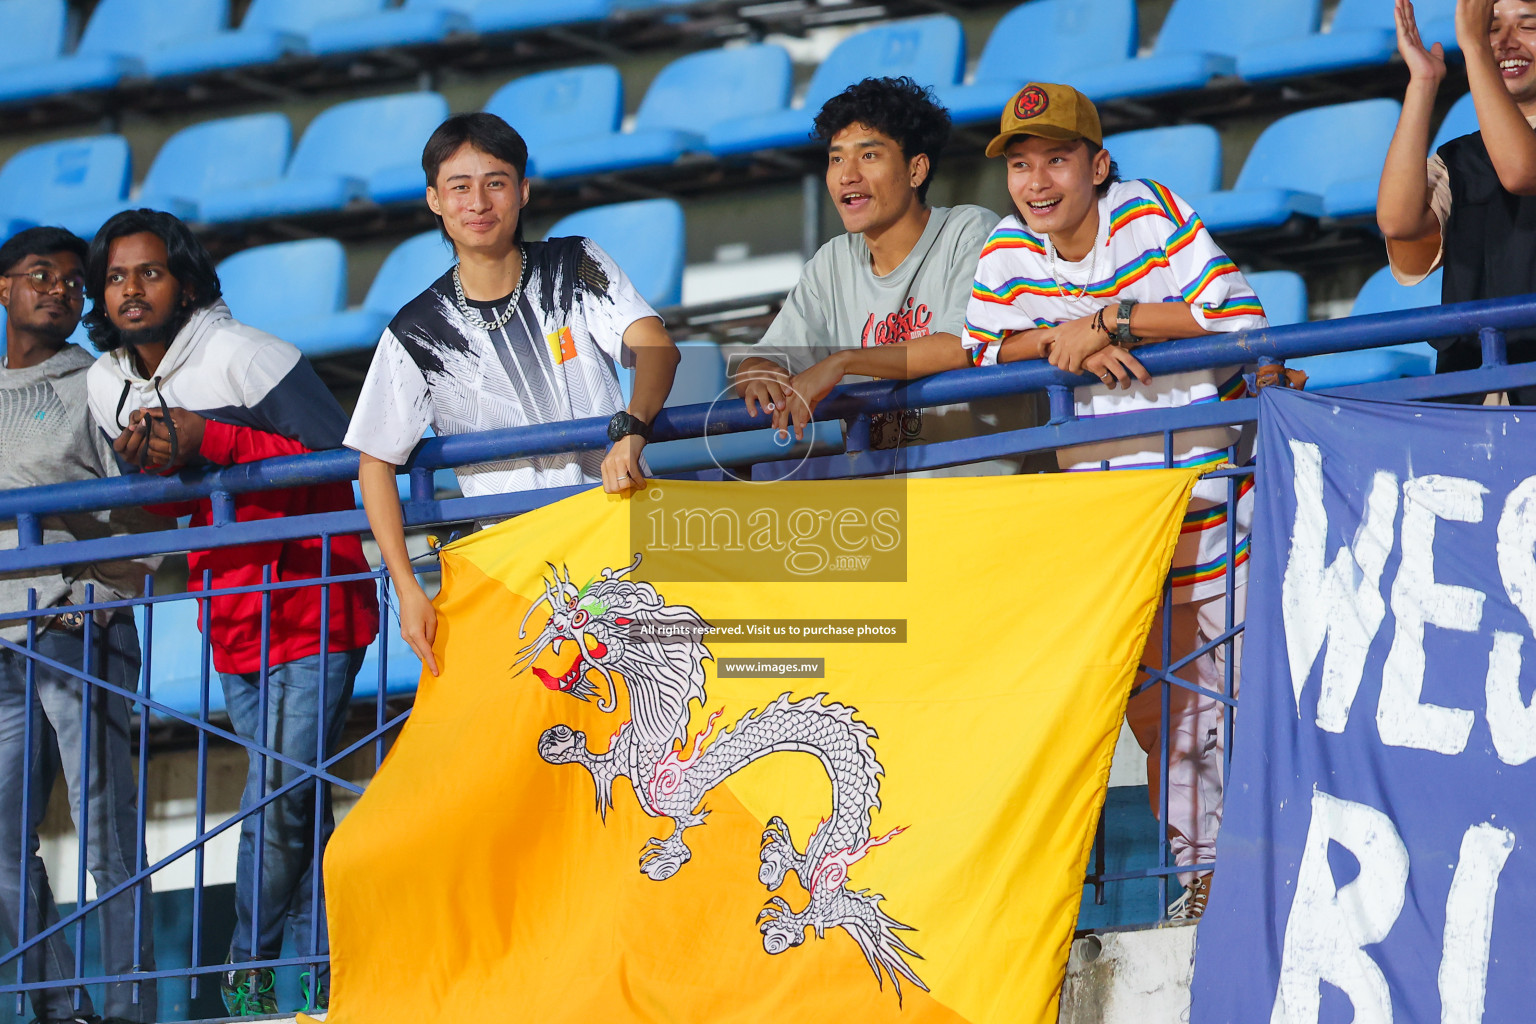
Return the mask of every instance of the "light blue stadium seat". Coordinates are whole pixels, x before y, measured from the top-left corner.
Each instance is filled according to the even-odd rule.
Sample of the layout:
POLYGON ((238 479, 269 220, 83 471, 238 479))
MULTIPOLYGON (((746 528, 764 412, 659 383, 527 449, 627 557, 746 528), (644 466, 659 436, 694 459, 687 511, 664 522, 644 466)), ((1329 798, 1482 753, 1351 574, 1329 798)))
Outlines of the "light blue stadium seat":
POLYGON ((998 121, 1006 104, 1028 80, 1048 82, 1075 82, 1081 73, 1131 59, 1135 54, 1138 29, 1135 0, 1029 0, 1006 14, 992 30, 969 84, 937 86, 934 91, 956 124, 998 121))
POLYGON ((1219 189, 1222 163, 1222 147, 1219 133, 1209 125, 1196 124, 1147 129, 1106 136, 1104 143, 1124 179, 1151 179, 1165 185, 1184 198, 1206 194, 1219 189))
POLYGON ((452 249, 436 230, 412 237, 400 244, 387 256, 360 307, 309 320, 285 336, 311 359, 373 348, 389 323, 400 309, 449 269, 453 262, 452 249))
POLYGON ((499 88, 486 103, 484 110, 503 118, 521 134, 528 146, 530 155, 529 175, 539 174, 539 162, 543 157, 558 158, 559 152, 568 142, 598 133, 611 134, 618 131, 624 111, 622 77, 613 65, 590 65, 537 73, 513 80, 499 88))
MULTIPOLYGON (((126 76, 143 73, 144 61, 154 50, 218 31, 227 23, 227 0, 102 0, 93 11, 74 54, 53 60, 0 70, 0 101, 27 99, 61 93, 111 88, 126 76)), ((38 56, 49 52, 50 38, 45 28, 38 56)))
POLYGON ((1472 95, 1468 93, 1456 101, 1447 113, 1438 130, 1431 146, 1431 153, 1435 153, 1446 143, 1456 138, 1478 132, 1480 128, 1472 95))
POLYGON ((354 52, 388 47, 426 44, 439 42, 451 33, 471 31, 472 25, 469 13, 475 5, 475 0, 405 0, 402 6, 364 16, 318 24, 308 33, 309 52, 318 55, 354 52))
MULTIPOLYGON (((1396 42, 1393 5, 1372 0, 1340 0, 1328 32, 1278 36, 1257 41, 1238 55, 1237 71, 1242 78, 1253 82, 1325 73, 1388 63, 1396 52, 1396 42)), ((1415 5, 1422 29, 1454 14, 1454 0, 1423 0, 1415 5)), ((1426 43, 1432 43, 1435 37, 1426 35, 1426 43)))
POLYGON ((632 131, 591 134, 542 149, 536 166, 541 177, 557 177, 671 163, 687 152, 704 148, 704 134, 715 126, 781 112, 789 100, 792 82, 792 63, 786 50, 774 44, 756 45, 708 50, 686 56, 667 65, 652 82, 636 114, 632 131))
POLYGON ((1264 130, 1250 152, 1233 190, 1190 199, 1209 229, 1215 233, 1277 228, 1296 217, 1360 217, 1373 215, 1380 174, 1400 110, 1397 100, 1375 99, 1305 110, 1280 118, 1264 130))
POLYGON ((208 197, 280 177, 288 161, 291 144, 291 127, 285 114, 262 113, 199 123, 174 134, 163 144, 135 196, 125 200, 74 206, 60 222, 83 238, 90 238, 113 215, 125 209, 145 207, 169 212, 185 220, 198 220, 198 204, 208 197))
MULTIPOLYGON (((188 598, 154 603, 153 608, 153 631, 146 629, 145 605, 134 607, 135 624, 139 634, 141 647, 148 650, 150 669, 149 698, 195 718, 199 715, 201 706, 203 638, 197 624, 199 601, 188 598)), ((225 711, 224 691, 212 664, 210 651, 208 698, 210 715, 225 711)), ((155 711, 152 715, 157 722, 169 719, 155 711)), ((138 691, 143 692, 142 679, 138 691)))
POLYGON ((685 224, 682 206, 672 199, 648 199, 586 209, 562 218, 550 230, 548 237, 584 236, 591 239, 607 252, 629 278, 643 299, 657 309, 681 303, 682 274, 685 256, 685 224))
POLYGON ((346 259, 344 247, 334 239, 318 238, 260 246, 239 252, 217 265, 225 302, 238 320, 289 341, 291 334, 304 330, 308 322, 333 315, 344 306, 346 290, 346 259))
POLYGON ((223 222, 342 209, 351 200, 366 195, 368 177, 377 171, 398 164, 402 153, 419 154, 431 132, 448 116, 448 102, 437 92, 417 92, 343 102, 324 111, 307 127, 282 178, 223 192, 198 204, 202 221, 223 222))
POLYGON ((707 149, 718 156, 778 147, 808 145, 815 116, 827 100, 849 86, 869 76, 911 76, 921 85, 938 86, 957 84, 964 69, 965 46, 963 30, 958 20, 945 14, 884 23, 857 33, 839 43, 817 69, 808 84, 802 106, 719 123, 706 133, 707 149))
POLYGON ((160 78, 268 64, 288 55, 307 52, 306 35, 321 23, 362 17, 379 12, 386 0, 326 0, 322 4, 311 0, 252 0, 238 30, 218 31, 159 48, 147 54, 144 61, 145 70, 151 77, 160 78))
MULTIPOLYGON (((0 0, 0 83, 9 83, 13 88, 16 81, 24 81, 27 73, 40 65, 47 66, 61 57, 64 49, 68 24, 68 10, 65 0, 0 0)), ((0 99, 11 99, 10 91, 0 90, 0 99)))
POLYGON ((1292 271, 1269 271, 1247 274, 1246 278, 1260 300, 1270 325, 1275 327, 1308 322, 1308 296, 1305 281, 1300 275, 1292 271))
POLYGON ((1427 48, 1440 41, 1448 53, 1459 53, 1460 49, 1455 32, 1454 20, 1456 0, 1420 0, 1414 4, 1416 16, 1421 38, 1427 48))
POLYGON ((19 151, 0 168, 0 219, 5 220, 5 238, 25 227, 62 222, 78 207, 111 203, 126 198, 131 171, 131 154, 126 140, 121 135, 102 135, 40 144, 19 151))
POLYGON ((473 27, 476 32, 486 34, 517 31, 591 21, 600 21, 609 15, 614 5, 608 0, 562 0, 558 3, 552 3, 547 0, 479 0, 470 12, 473 27))
MULTIPOLYGON (((1436 352, 1428 343, 1422 342, 1373 349, 1308 357, 1288 361, 1287 365, 1304 371, 1309 375, 1308 390, 1318 390, 1355 384, 1434 374, 1436 352)), ((1437 270, 1420 284, 1408 287, 1398 284, 1387 267, 1369 278, 1357 297, 1350 315, 1360 316, 1434 306, 1441 303, 1441 271, 1437 270)))
POLYGON ((1130 61, 1116 61, 1105 67, 1084 69, 1071 83, 1093 100, 1162 94, 1202 88, 1213 78, 1236 73, 1236 55, 1251 46, 1273 39, 1300 36, 1315 31, 1320 21, 1321 0, 1174 0, 1150 56, 1130 61))

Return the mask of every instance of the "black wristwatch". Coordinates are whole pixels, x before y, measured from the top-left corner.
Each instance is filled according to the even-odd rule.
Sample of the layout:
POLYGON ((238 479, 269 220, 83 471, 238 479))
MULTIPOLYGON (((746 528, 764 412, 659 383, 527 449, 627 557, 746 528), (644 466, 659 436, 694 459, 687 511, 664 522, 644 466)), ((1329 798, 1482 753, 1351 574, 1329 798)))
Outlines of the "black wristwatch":
POLYGON ((617 442, 626 436, 637 435, 649 442, 651 435, 651 425, 625 411, 619 411, 613 415, 608 424, 607 433, 610 441, 617 442))

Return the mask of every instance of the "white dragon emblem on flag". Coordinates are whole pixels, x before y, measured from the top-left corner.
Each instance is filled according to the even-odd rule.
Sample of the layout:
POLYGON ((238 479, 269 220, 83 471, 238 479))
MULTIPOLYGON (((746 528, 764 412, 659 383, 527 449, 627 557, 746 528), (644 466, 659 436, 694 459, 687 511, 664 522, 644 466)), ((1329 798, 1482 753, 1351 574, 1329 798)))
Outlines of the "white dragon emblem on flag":
POLYGON ((783 897, 771 897, 757 917, 765 951, 776 955, 805 942, 807 928, 821 939, 829 929, 841 928, 857 943, 881 985, 888 975, 900 1000, 902 978, 928 990, 905 957, 919 957, 897 933, 914 930, 881 910, 883 896, 850 887, 849 869, 872 849, 893 840, 903 829, 873 837, 870 826, 884 772, 872 745, 877 732, 854 716, 856 711, 821 694, 793 701, 789 692, 716 733, 717 710, 689 745, 690 703, 706 704, 704 662, 713 658, 700 638, 707 626, 694 608, 668 604, 650 583, 625 578, 640 566, 639 555, 628 568, 608 569, 580 588, 551 564, 544 594, 525 615, 518 638, 527 639, 528 617, 546 603, 551 615, 537 636, 519 651, 514 670, 527 666, 544 686, 585 701, 599 696, 599 681, 607 686, 598 709, 611 714, 618 706, 616 678, 627 689, 631 718, 619 727, 605 752, 589 751, 585 734, 562 724, 546 729, 538 743, 539 756, 551 764, 580 764, 593 776, 598 814, 606 816, 616 778, 628 778, 646 815, 672 819, 671 834, 648 840, 640 858, 640 871, 655 881, 668 879, 692 858, 684 832, 703 823, 709 812, 701 806, 709 791, 749 764, 773 753, 796 751, 817 756, 831 780, 833 808, 799 851, 781 817, 770 818, 762 835, 759 878, 770 891, 777 891, 791 871, 810 895, 807 906, 797 913, 783 897), (533 663, 547 652, 561 666, 552 672, 533 663))

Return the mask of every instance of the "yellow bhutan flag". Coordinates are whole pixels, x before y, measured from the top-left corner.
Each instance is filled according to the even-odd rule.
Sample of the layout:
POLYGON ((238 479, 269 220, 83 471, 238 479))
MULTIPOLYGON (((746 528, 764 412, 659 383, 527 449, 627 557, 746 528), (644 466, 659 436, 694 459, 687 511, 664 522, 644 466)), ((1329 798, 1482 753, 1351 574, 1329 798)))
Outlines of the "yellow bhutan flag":
POLYGON ((755 1024, 762 1022, 1052 1022, 1116 735, 1196 473, 1176 470, 1038 476, 780 484, 660 483, 632 499, 587 492, 476 534, 445 549, 435 649, 442 675, 423 677, 413 713, 379 774, 332 839, 324 864, 334 964, 329 1024, 464 1022, 755 1024))

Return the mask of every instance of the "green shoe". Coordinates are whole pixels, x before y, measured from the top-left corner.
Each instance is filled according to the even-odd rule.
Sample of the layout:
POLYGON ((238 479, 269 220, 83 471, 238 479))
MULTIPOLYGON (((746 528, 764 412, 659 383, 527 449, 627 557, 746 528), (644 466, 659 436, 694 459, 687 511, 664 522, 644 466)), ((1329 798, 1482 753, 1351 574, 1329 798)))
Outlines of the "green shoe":
POLYGON ((278 1011, 275 995, 275 972, 267 967, 225 971, 220 978, 220 989, 223 1002, 228 1012, 233 1016, 275 1015, 278 1011))
POLYGON ((328 980, 322 979, 316 984, 314 978, 314 974, 308 970, 301 972, 301 990, 304 1002, 301 1012, 308 1014, 313 1014, 327 1011, 329 999, 328 980))

